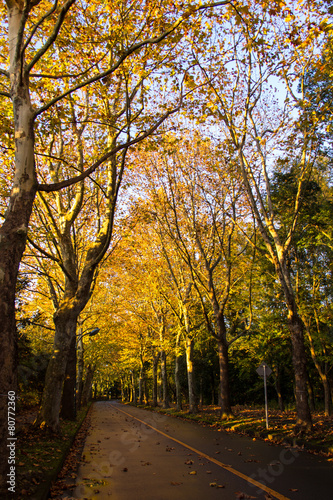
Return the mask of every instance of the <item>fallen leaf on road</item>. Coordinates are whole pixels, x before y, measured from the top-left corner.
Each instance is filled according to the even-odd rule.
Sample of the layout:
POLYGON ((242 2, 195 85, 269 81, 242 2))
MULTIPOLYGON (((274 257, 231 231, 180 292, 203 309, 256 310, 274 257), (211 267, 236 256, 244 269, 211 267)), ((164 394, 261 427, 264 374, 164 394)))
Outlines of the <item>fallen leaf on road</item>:
POLYGON ((246 493, 240 492, 236 492, 235 494, 237 499, 239 500, 246 499, 256 499, 257 497, 245 494, 246 493))
POLYGON ((194 463, 193 460, 189 460, 191 459, 187 460, 184 462, 186 465, 190 465, 194 463))
POLYGON ((170 482, 171 485, 176 486, 183 484, 184 483, 178 482, 170 482))
POLYGON ((289 491, 296 492, 299 490, 295 488, 290 488, 289 491))
POLYGON ((195 475, 198 473, 196 471, 192 471, 188 473, 191 475, 195 475))

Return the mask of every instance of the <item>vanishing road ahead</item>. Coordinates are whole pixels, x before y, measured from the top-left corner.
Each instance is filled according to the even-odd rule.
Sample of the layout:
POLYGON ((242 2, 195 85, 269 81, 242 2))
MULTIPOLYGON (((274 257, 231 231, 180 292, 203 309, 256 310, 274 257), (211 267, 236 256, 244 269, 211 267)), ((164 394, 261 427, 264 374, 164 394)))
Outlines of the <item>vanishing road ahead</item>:
POLYGON ((95 403, 92 410, 91 431, 87 438, 83 454, 83 462, 80 468, 73 497, 77 499, 118 500, 232 500, 239 498, 309 500, 328 500, 333 498, 333 464, 322 458, 291 448, 285 448, 249 438, 222 432, 194 423, 125 405, 113 401, 95 403))

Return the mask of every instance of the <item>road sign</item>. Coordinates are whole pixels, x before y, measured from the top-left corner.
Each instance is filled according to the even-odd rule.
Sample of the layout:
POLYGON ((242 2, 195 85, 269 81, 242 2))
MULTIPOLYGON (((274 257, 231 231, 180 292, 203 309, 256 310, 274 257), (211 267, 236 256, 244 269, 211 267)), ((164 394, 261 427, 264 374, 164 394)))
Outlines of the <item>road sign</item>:
POLYGON ((256 370, 260 377, 264 378, 265 376, 268 377, 272 372, 271 368, 264 362, 262 362, 256 370))

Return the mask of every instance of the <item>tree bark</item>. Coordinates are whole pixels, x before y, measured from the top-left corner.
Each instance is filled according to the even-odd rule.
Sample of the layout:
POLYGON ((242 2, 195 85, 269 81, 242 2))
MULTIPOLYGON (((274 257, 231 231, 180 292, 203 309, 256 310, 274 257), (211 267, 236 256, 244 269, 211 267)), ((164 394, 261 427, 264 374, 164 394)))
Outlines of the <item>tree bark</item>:
POLYGON ((223 340, 218 340, 218 346, 219 366, 220 374, 219 403, 221 406, 220 413, 220 417, 223 419, 230 418, 232 415, 230 400, 229 385, 229 379, 228 356, 228 347, 223 340))
MULTIPOLYGON (((15 312, 15 295, 18 271, 21 260, 26 244, 28 225, 36 193, 37 183, 34 158, 34 121, 33 112, 30 101, 28 76, 24 74, 24 60, 21 56, 20 46, 17 52, 17 41, 23 14, 21 7, 12 2, 8 6, 8 18, 10 61, 11 98, 13 104, 15 151, 15 174, 13 186, 4 222, 0 229, 0 315, 1 319, 0 342, 0 385, 1 389, 0 404, 0 457, 8 457, 7 438, 7 423, 8 419, 7 408, 7 397, 8 391, 14 391, 17 396, 17 346, 15 312)), ((9 467, 8 460, 2 459, 0 463, 0 490, 6 488, 6 476, 9 467)))
POLYGON ((180 383, 179 376, 179 363, 181 356, 180 357, 176 351, 175 362, 175 377, 176 397, 176 407, 177 411, 181 411, 182 409, 182 400, 180 383))
POLYGON ((61 405, 61 409, 60 416, 65 419, 74 421, 76 418, 76 357, 76 333, 72 338, 69 349, 68 357, 66 367, 65 377, 62 396, 61 405))
POLYGON ((158 390, 157 371, 158 367, 159 355, 157 355, 153 354, 153 406, 156 407, 158 406, 158 390))
POLYGON ((194 371, 193 361, 194 351, 194 342, 192 338, 187 337, 185 343, 186 341, 186 351, 187 373, 188 385, 189 407, 189 413, 194 414, 198 411, 197 407, 195 390, 194 371))
POLYGON ((280 411, 284 411, 284 403, 281 390, 280 377, 280 371, 278 366, 276 365, 273 366, 274 376, 274 384, 278 399, 278 403, 280 411))
POLYGON ((162 378, 163 398, 162 406, 165 410, 166 409, 170 408, 169 399, 168 383, 167 378, 167 369, 166 358, 166 354, 164 350, 162 350, 160 354, 161 358, 161 374, 162 378))
POLYGON ((96 366, 94 365, 88 365, 86 373, 86 375, 83 387, 82 396, 82 406, 86 406, 88 403, 90 398, 93 378, 96 366))
POLYGON ((81 402, 83 386, 83 381, 84 361, 84 357, 83 346, 82 337, 78 339, 77 350, 78 363, 77 378, 77 383, 76 404, 77 410, 80 410, 81 406, 81 402))
POLYGON ((69 310, 65 306, 64 311, 55 313, 54 322, 56 328, 53 353, 47 368, 45 383, 42 399, 42 403, 39 414, 36 421, 36 425, 55 433, 59 432, 59 417, 64 380, 71 342, 75 341, 77 319, 78 315, 75 311, 69 310))
POLYGON ((295 377, 295 391, 297 416, 295 432, 306 430, 304 431, 309 431, 312 427, 312 421, 307 394, 307 381, 306 358, 304 339, 303 323, 295 308, 289 308, 288 323, 291 336, 293 365, 295 377))

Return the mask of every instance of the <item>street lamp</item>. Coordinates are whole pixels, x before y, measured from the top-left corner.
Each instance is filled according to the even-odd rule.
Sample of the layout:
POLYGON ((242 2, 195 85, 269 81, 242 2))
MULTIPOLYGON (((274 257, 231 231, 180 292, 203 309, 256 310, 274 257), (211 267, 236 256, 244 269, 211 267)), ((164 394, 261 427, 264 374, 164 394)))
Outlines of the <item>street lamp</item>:
POLYGON ((83 337, 87 336, 89 335, 90 337, 95 336, 98 332, 99 334, 100 329, 97 327, 89 331, 82 334, 77 337, 77 342, 81 341, 83 337))

